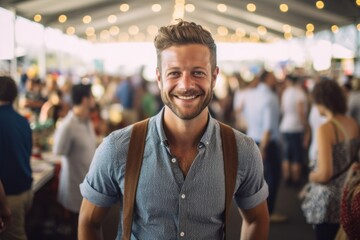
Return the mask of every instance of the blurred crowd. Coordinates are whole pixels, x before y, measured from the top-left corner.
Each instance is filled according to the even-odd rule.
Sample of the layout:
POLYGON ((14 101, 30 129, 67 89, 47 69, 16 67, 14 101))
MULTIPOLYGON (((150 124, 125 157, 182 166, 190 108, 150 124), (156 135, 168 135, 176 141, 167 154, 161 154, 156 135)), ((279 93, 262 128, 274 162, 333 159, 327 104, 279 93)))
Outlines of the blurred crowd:
MULTIPOLYGON (((318 157, 318 148, 316 144, 316 131, 326 120, 316 107, 312 94, 314 88, 319 82, 330 81, 335 82, 340 88, 345 97, 347 108, 346 115, 356 120, 360 125, 360 80, 351 76, 347 76, 340 81, 334 78, 322 76, 309 76, 300 71, 296 71, 279 76, 264 70, 258 74, 250 81, 246 81, 242 78, 240 73, 222 74, 214 93, 213 99, 209 106, 210 113, 217 119, 228 124, 253 138, 258 145, 264 160, 265 178, 269 185, 269 198, 268 202, 271 221, 276 222, 286 221, 288 216, 276 212, 275 205, 277 191, 280 183, 285 182, 286 186, 295 188, 299 190, 308 180, 309 174, 318 157)), ((22 74, 18 86, 18 97, 15 105, 19 113, 29 121, 33 134, 33 156, 39 155, 45 151, 52 151, 54 146, 54 135, 71 111, 76 111, 74 107, 79 103, 74 103, 74 87, 80 84, 90 86, 94 104, 89 104, 89 116, 96 138, 96 144, 100 143, 104 137, 113 131, 124 127, 143 119, 153 116, 159 112, 163 106, 159 90, 156 81, 147 81, 140 72, 126 76, 112 76, 100 74, 90 74, 75 80, 70 76, 65 77, 56 72, 47 74, 46 79, 41 79, 36 76, 30 76, 26 73, 22 74)), ((58 137, 57 141, 65 142, 58 137)), ((334 94, 333 98, 339 97, 334 94)))

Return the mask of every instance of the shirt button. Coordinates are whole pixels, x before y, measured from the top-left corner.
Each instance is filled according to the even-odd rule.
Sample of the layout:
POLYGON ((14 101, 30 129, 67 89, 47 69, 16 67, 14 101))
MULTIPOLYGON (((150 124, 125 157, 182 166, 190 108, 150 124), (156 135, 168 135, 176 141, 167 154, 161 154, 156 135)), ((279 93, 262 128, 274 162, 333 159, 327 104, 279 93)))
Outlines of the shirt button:
POLYGON ((176 163, 176 158, 172 158, 171 161, 172 163, 176 163))
POLYGON ((184 232, 180 232, 180 236, 183 237, 184 237, 185 233, 184 232))
POLYGON ((183 199, 185 199, 186 195, 184 194, 182 194, 181 197, 183 199))

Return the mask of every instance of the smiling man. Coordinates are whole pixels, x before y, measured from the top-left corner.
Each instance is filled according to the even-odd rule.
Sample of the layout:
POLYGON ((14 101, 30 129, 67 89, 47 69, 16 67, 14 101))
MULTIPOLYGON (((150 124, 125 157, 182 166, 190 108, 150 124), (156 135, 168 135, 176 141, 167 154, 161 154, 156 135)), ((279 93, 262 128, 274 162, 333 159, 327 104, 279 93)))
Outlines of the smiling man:
MULTIPOLYGON (((155 41, 157 53, 157 81, 165 107, 155 116, 149 119, 142 163, 136 191, 131 232, 131 239, 223 239, 225 220, 225 191, 226 187, 220 123, 209 114, 208 105, 212 98, 214 88, 219 70, 216 64, 216 46, 210 33, 197 24, 180 21, 175 25, 161 27, 155 41)), ((88 174, 81 186, 81 192, 84 197, 79 218, 79 239, 100 239, 102 221, 112 205, 125 199, 124 190, 125 170, 131 133, 133 129, 133 125, 118 130, 109 135, 98 148, 95 154, 88 174)), ((268 239, 269 219, 266 200, 269 192, 263 174, 261 155, 254 141, 232 128, 236 140, 237 162, 236 181, 233 196, 238 206, 243 219, 241 239, 268 239)), ((121 239, 123 226, 120 220, 117 239, 121 239)), ((123 214, 121 209, 119 215, 123 214)))

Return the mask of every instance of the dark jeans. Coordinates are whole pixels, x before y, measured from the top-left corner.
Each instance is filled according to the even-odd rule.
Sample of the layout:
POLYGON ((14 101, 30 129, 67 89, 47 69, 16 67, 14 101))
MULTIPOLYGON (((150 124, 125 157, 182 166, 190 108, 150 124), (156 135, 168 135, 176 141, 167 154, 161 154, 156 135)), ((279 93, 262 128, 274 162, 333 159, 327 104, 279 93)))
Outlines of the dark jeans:
POLYGON ((305 155, 305 151, 303 147, 303 133, 301 132, 299 133, 283 133, 284 143, 284 155, 285 153, 284 159, 287 160, 292 163, 296 163, 303 164, 305 159, 304 157, 305 155))
POLYGON ((339 224, 327 223, 321 223, 323 224, 318 224, 314 225, 315 235, 315 236, 317 240, 331 240, 335 239, 337 233, 339 228, 339 224))
POLYGON ((266 151, 266 159, 263 159, 264 169, 264 177, 268 185, 269 189, 269 195, 267 200, 269 212, 269 215, 273 213, 275 207, 275 203, 278 190, 281 179, 281 152, 280 147, 278 143, 274 141, 270 141, 265 151, 266 151))

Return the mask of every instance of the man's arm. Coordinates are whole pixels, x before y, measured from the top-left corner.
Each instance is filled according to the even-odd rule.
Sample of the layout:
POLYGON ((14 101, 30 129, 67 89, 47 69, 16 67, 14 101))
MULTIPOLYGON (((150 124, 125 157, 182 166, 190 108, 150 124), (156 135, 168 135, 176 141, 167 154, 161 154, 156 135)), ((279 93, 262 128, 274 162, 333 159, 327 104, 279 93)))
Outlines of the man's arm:
POLYGON ((263 133, 259 146, 259 147, 263 161, 264 160, 266 159, 266 149, 270 141, 270 139, 271 135, 270 130, 268 130, 263 133))
POLYGON ((86 199, 84 197, 83 199, 79 215, 78 238, 80 240, 99 240, 103 239, 101 228, 102 223, 110 208, 107 208, 99 207, 95 205, 86 199))
POLYGON ((241 215, 243 220, 242 223, 241 236, 241 240, 267 240, 269 233, 269 216, 267 204, 266 200, 254 208, 245 210, 239 209, 241 215))
POLYGON ((10 222, 11 220, 11 211, 7 203, 6 198, 5 191, 2 184, 1 179, 0 182, 0 233, 4 231, 10 222))

